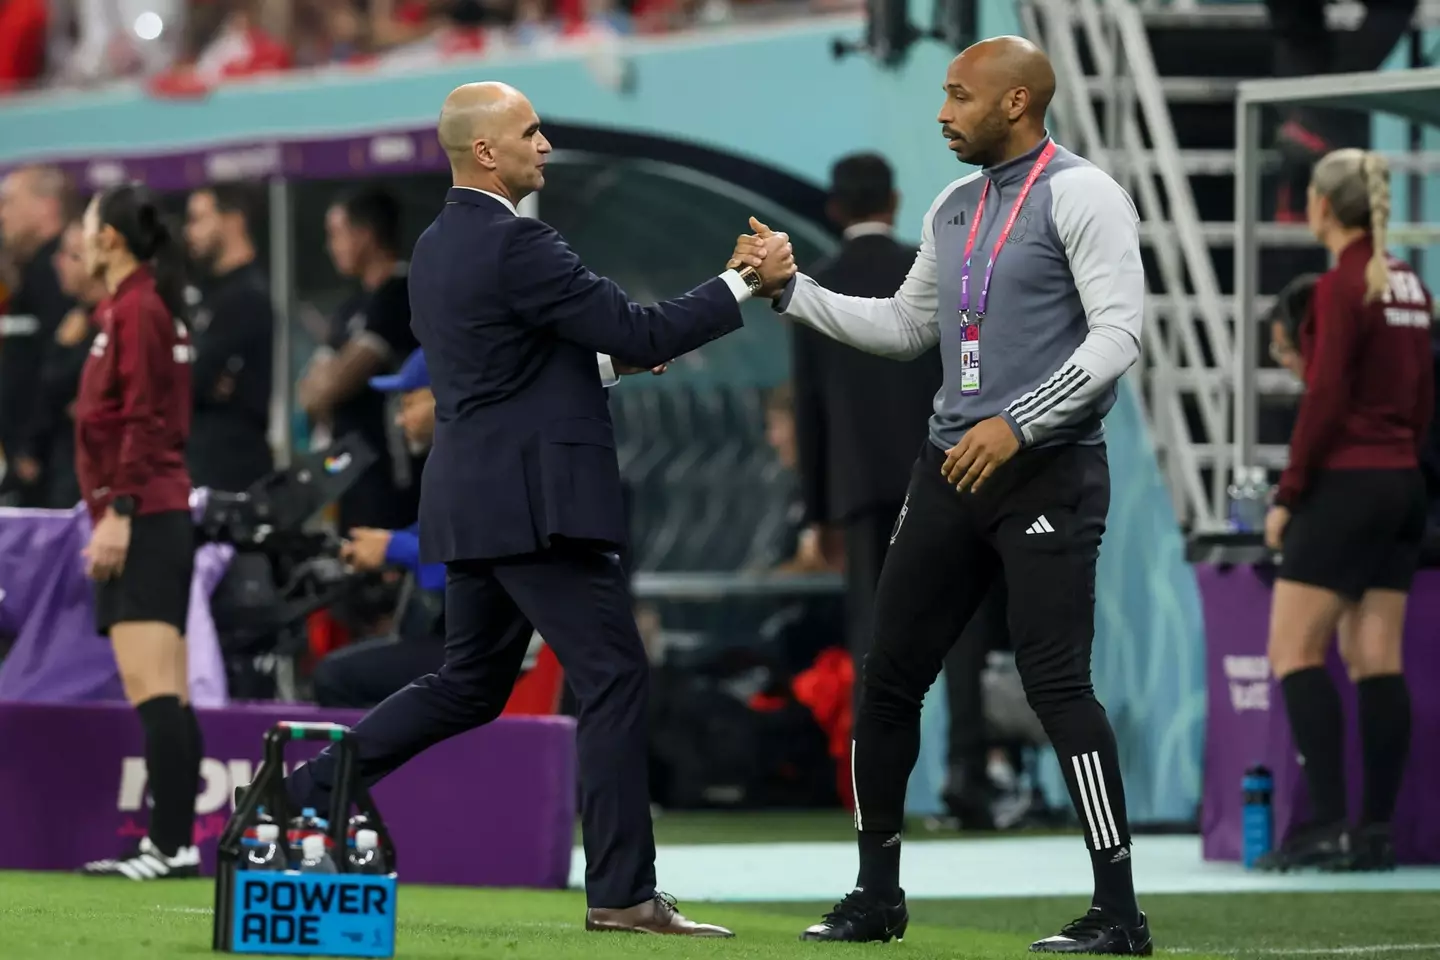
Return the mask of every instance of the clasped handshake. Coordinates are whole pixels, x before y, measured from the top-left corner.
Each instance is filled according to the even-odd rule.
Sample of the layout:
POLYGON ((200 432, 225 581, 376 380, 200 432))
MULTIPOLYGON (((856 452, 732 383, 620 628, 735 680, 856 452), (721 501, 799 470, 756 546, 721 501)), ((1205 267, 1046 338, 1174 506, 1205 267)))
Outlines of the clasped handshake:
POLYGON ((738 236, 733 256, 727 263, 727 269, 743 271, 747 267, 753 268, 759 276, 761 284, 755 295, 773 299, 777 297, 797 271, 788 234, 775 232, 752 216, 748 222, 755 233, 738 236))
MULTIPOLYGON (((758 296, 772 299, 777 298, 797 271, 788 234, 775 232, 752 216, 748 222, 755 233, 739 235, 732 258, 726 263, 726 269, 741 271, 752 268, 760 279, 760 287, 753 292, 758 296)), ((622 375, 631 375, 648 371, 657 375, 664 373, 667 368, 664 364, 651 368, 639 367, 615 361, 615 371, 622 375)))

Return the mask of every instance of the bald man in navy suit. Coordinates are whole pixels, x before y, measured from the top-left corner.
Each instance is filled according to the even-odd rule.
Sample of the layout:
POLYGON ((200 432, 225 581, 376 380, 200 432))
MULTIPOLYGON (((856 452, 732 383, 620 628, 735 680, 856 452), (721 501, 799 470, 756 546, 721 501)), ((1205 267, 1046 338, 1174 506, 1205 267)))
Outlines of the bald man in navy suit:
MULTIPOLYGON (((410 270, 411 323, 427 357, 436 403, 436 438, 423 474, 420 525, 422 561, 446 564, 444 667, 386 699, 355 727, 361 777, 371 785, 429 746, 498 717, 520 669, 532 630, 538 630, 559 657, 580 706, 578 742, 589 928, 728 938, 730 930, 686 919, 656 886, 647 768, 647 660, 632 614, 632 596, 618 556, 626 540, 620 476, 605 389, 620 374, 648 371, 741 327, 740 303, 754 296, 775 296, 796 270, 787 238, 777 234, 760 253, 737 250, 723 272, 676 299, 648 307, 632 303, 617 285, 588 271, 558 233, 541 221, 517 216, 515 204, 542 186, 550 148, 530 101, 503 83, 460 86, 448 96, 440 118, 438 136, 450 159, 454 184, 439 215, 416 244, 410 270)), ((293 772, 287 786, 298 803, 328 804, 336 757, 328 751, 293 772)))

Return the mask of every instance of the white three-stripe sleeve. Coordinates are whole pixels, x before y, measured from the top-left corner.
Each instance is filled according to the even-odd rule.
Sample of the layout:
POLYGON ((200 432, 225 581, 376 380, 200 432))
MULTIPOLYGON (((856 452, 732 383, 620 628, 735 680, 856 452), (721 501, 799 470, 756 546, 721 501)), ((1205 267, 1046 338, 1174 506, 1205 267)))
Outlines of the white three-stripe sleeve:
POLYGON ((1093 405, 1138 359, 1144 306, 1145 282, 1138 236, 1138 216, 1129 195, 1101 169, 1081 165, 1051 175, 1052 217, 1064 249, 1087 321, 1088 334, 1067 360, 1038 388, 1020 397, 1008 406, 1004 414, 1027 444, 1041 441, 1069 423, 1087 416, 1093 405))
POLYGON ((775 305, 782 315, 801 321, 833 339, 869 353, 900 359, 910 359, 920 356, 940 340, 938 277, 934 223, 937 211, 955 189, 977 177, 978 173, 953 182, 937 197, 923 219, 920 247, 916 259, 898 292, 891 298, 867 298, 841 295, 828 290, 806 275, 798 273, 775 305))

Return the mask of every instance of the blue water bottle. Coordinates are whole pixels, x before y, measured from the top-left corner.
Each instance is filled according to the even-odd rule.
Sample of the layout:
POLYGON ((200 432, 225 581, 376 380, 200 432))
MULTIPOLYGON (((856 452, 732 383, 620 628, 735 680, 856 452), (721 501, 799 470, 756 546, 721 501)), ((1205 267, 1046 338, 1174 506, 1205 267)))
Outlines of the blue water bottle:
POLYGON ((1261 764, 1247 770, 1242 782, 1243 802, 1242 858, 1245 868, 1250 869, 1260 857, 1272 850, 1273 838, 1273 812, 1272 808, 1273 778, 1268 768, 1261 764))

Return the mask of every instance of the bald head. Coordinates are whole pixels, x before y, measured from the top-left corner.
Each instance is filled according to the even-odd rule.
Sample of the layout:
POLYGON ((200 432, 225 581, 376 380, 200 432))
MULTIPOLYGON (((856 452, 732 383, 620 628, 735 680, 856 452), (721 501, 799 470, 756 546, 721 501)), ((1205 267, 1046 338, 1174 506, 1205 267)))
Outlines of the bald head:
POLYGON ((469 186, 505 196, 514 202, 543 186, 543 166, 550 149, 549 143, 539 131, 540 122, 530 101, 518 90, 507 84, 492 81, 466 84, 454 89, 443 104, 437 128, 437 136, 450 161, 454 183, 459 186, 469 186))
POLYGON ((1034 43, 1017 36, 1003 36, 980 41, 953 58, 946 75, 946 101, 938 118, 942 131, 963 162, 989 166, 1029 150, 1044 136, 1046 113, 1055 93, 1056 77, 1048 58, 1034 43))
POLYGON ((0 181, 0 229, 5 245, 19 251, 30 251, 48 242, 59 234, 73 213, 73 192, 68 178, 58 167, 37 165, 19 168, 0 181))
POLYGON ((1042 122, 1056 89, 1056 79, 1053 68, 1047 56, 1032 41, 1016 36, 1001 36, 978 42, 959 54, 955 60, 970 59, 978 73, 988 81, 997 93, 1021 88, 1028 94, 1025 110, 1027 116, 1042 122))
POLYGON ((459 159, 469 157, 475 140, 493 138, 507 113, 518 108, 531 109, 529 102, 519 91, 509 85, 497 82, 478 82, 463 85, 454 89, 447 97, 442 107, 437 132, 440 144, 450 157, 453 165, 459 159))

